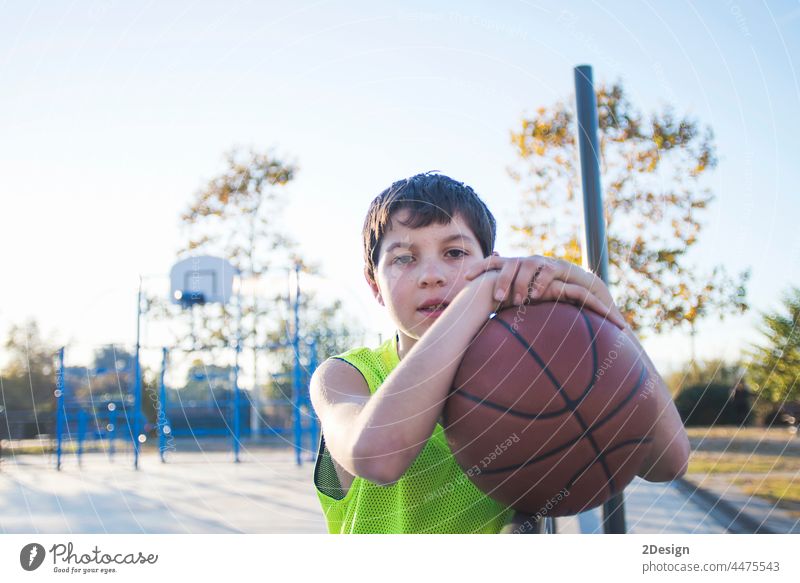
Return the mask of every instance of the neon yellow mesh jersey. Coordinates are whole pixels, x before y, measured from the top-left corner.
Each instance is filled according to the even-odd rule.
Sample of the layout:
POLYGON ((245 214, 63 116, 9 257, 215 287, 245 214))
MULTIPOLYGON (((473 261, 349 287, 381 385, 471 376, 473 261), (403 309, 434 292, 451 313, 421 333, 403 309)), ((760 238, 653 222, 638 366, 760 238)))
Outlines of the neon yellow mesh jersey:
MULTIPOLYGON (((447 444, 443 428, 438 422, 429 440, 400 480, 388 486, 381 486, 357 476, 347 492, 343 491, 329 452, 321 435, 313 479, 330 533, 498 533, 513 515, 513 510, 491 499, 475 487, 457 463, 447 444)), ((374 350, 366 347, 355 348, 335 357, 347 362, 359 370, 368 383, 370 391, 373 395, 399 361, 396 336, 374 350)))

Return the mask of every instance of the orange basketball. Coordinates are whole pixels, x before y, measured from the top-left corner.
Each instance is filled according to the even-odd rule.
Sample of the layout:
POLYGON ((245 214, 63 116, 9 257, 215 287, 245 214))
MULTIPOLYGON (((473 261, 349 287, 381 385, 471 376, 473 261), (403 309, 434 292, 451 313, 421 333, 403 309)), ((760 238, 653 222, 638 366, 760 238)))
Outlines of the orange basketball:
POLYGON ((538 304, 508 308, 494 315, 476 336, 465 353, 446 404, 443 419, 449 446, 467 476, 487 495, 525 514, 570 515, 598 506, 625 488, 637 473, 651 445, 649 435, 657 414, 652 382, 634 344, 613 324, 592 311, 561 302, 544 302, 538 304))

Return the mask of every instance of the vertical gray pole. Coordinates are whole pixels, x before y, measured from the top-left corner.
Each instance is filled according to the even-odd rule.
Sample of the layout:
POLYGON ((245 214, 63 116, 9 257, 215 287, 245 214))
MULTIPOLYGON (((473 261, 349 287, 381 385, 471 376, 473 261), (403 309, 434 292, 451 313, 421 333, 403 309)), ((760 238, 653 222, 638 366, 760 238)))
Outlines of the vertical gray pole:
POLYGON ((157 423, 159 438, 159 453, 161 462, 166 464, 166 459, 165 454, 167 446, 167 438, 166 429, 171 436, 171 428, 166 414, 167 406, 167 401, 165 379, 165 373, 168 360, 168 348, 162 346, 162 360, 159 381, 159 406, 158 410, 157 423))
MULTIPOLYGON (((605 229, 604 212, 600 174, 600 153, 597 134, 598 130, 597 106, 591 66, 583 65, 576 67, 574 71, 577 109, 580 159, 588 262, 590 269, 608 285, 608 249, 605 229)), ((624 508, 624 497, 622 492, 613 497, 603 505, 603 517, 604 532, 610 534, 620 534, 626 532, 624 508)))
POLYGON ((66 416, 66 397, 65 393, 66 389, 65 370, 64 362, 65 358, 65 347, 61 347, 58 353, 57 362, 57 387, 56 428, 57 444, 56 448, 57 458, 57 470, 61 471, 62 445, 62 436, 65 430, 65 424, 68 431, 68 420, 66 416))
MULTIPOLYGON (((242 349, 242 340, 241 325, 243 308, 241 297, 241 292, 237 290, 237 307, 235 361, 233 378, 234 400, 233 411, 234 409, 234 416, 233 420, 234 426, 233 444, 234 454, 234 462, 239 464, 240 460, 241 429, 240 422, 241 394, 239 384, 240 356, 242 349)), ((252 416, 250 425, 251 431, 251 438, 260 432, 260 427, 252 423, 252 416)), ((252 408, 251 411, 257 409, 255 401, 251 404, 252 408)), ((256 417, 261 414, 258 408, 256 417)))
POLYGON ((134 469, 139 470, 139 459, 140 449, 139 434, 141 403, 142 381, 140 358, 140 334, 142 310, 142 278, 140 275, 139 282, 139 287, 137 297, 137 316, 135 358, 134 387, 134 411, 132 417, 128 413, 128 419, 129 429, 132 433, 134 458, 134 469), (131 430, 130 424, 133 420, 133 426, 131 430))
POLYGON ((299 276, 301 264, 298 261, 295 265, 295 289, 294 312, 294 331, 292 342, 294 357, 292 380, 293 412, 293 419, 296 463, 298 466, 302 465, 302 437, 303 431, 302 426, 300 386, 300 372, 299 335, 299 313, 300 295, 299 276))

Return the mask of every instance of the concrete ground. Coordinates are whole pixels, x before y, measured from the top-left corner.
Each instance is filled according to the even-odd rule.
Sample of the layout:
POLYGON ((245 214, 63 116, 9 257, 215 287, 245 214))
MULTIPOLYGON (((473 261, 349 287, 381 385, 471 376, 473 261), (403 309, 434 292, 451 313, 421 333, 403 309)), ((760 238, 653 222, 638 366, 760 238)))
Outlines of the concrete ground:
MULTIPOLYGON (((292 449, 244 449, 239 465, 232 462, 232 454, 223 447, 175 453, 168 464, 162 464, 154 452, 142 454, 139 472, 133 469, 130 453, 118 454, 112 463, 104 453, 85 454, 81 468, 72 454, 65 457, 62 471, 56 471, 53 455, 19 454, 4 458, 0 472, 0 533, 326 533, 326 528, 312 482, 313 462, 296 466, 292 449)), ((786 516, 751 500, 747 513, 731 513, 742 501, 730 492, 724 493, 722 504, 709 488, 699 489, 689 482, 652 483, 636 478, 624 492, 627 531, 641 534, 756 532, 747 520, 757 520, 762 532, 796 532, 797 522, 786 524, 786 516)), ((600 508, 577 516, 556 519, 559 533, 602 533, 600 508)))
MULTIPOLYGON (((709 512, 708 506, 681 491, 675 483, 652 483, 636 477, 625 490, 625 515, 627 532, 637 534, 720 534, 728 531, 714 512, 709 512)), ((558 532, 564 534, 598 534, 603 532, 602 523, 602 508, 597 508, 572 517, 556 518, 558 532)))
POLYGON ((140 471, 134 471, 131 456, 117 456, 112 464, 104 454, 85 454, 81 469, 73 456, 67 456, 62 471, 56 471, 53 456, 21 455, 4 459, 0 475, 0 533, 325 533, 326 528, 311 481, 313 466, 309 461, 299 467, 295 465, 292 450, 284 449, 242 453, 240 464, 232 463, 232 454, 225 452, 203 452, 175 454, 169 463, 162 464, 155 453, 145 453, 140 460, 140 471))

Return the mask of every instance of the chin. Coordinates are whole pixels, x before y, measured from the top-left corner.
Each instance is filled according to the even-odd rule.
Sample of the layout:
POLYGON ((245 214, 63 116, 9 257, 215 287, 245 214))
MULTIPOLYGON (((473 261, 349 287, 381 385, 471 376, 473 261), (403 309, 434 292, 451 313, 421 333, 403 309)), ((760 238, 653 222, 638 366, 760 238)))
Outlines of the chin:
POLYGON ((410 328, 400 329, 406 336, 415 340, 419 340, 422 335, 431 327, 427 324, 418 324, 409 329, 410 328))

